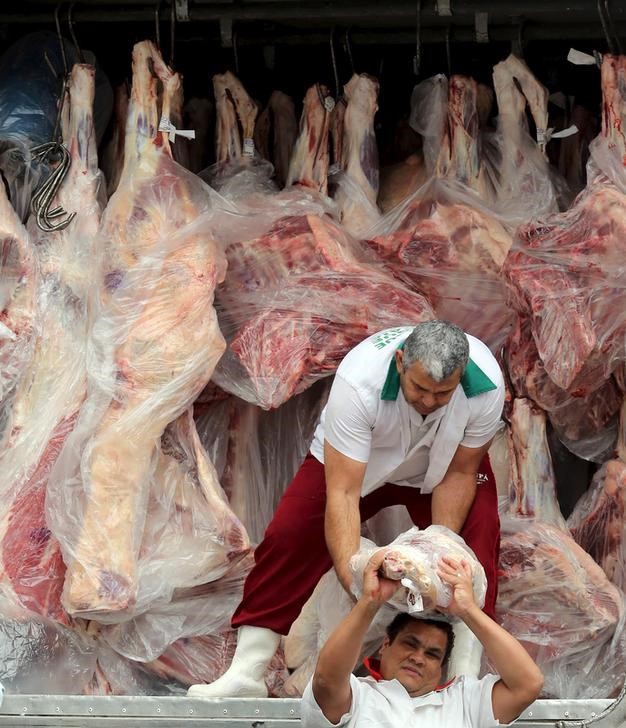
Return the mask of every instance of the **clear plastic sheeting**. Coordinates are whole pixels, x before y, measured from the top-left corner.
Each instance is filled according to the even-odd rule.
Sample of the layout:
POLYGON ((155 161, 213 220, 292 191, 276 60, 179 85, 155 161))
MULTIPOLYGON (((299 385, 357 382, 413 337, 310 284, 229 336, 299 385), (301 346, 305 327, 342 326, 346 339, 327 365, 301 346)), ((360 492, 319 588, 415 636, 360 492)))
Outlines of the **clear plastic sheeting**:
POLYGON ((622 687, 626 670, 626 637, 623 593, 610 582, 601 568, 563 529, 531 519, 504 518, 502 522, 499 592, 496 608, 498 622, 525 646, 544 674, 543 698, 595 698, 614 697, 622 687))
POLYGON ((490 207, 494 197, 487 168, 479 154, 480 135, 477 103, 478 89, 476 81, 460 76, 452 76, 449 82, 441 75, 421 83, 413 92, 413 101, 417 106, 412 113, 412 126, 423 135, 423 155, 431 179, 387 215, 367 234, 371 247, 400 280, 429 299, 438 317, 454 322, 495 349, 501 345, 511 324, 511 311, 505 306, 506 290, 500 272, 512 241, 509 231, 490 207))
POLYGON ((253 543, 259 543, 271 519, 282 494, 292 479, 308 451, 320 413, 326 401, 331 383, 329 378, 320 381, 301 394, 293 397, 278 409, 267 412, 256 406, 233 397, 206 405, 196 405, 198 431, 202 442, 215 466, 231 507, 244 525, 253 543))
MULTIPOLYGON (((167 425, 181 415, 206 385, 225 346, 213 307, 214 288, 224 277, 226 262, 215 241, 213 225, 215 200, 206 184, 171 160, 167 138, 157 132, 160 116, 168 116, 172 98, 180 88, 180 77, 166 67, 152 43, 137 43, 133 53, 133 82, 126 136, 126 160, 120 182, 104 213, 97 240, 99 279, 94 292, 93 325, 88 346, 88 393, 74 431, 67 441, 51 475, 46 511, 51 529, 61 543, 67 568, 63 597, 64 608, 73 615, 116 619, 112 615, 132 612, 139 596, 138 561, 152 479, 158 471, 160 439, 167 425), (157 74, 163 86, 161 108, 157 108, 157 74)), ((235 551, 242 545, 238 529, 222 534, 228 543, 236 532, 235 551)))
MULTIPOLYGON (((453 591, 438 575, 438 564, 443 556, 466 561, 471 570, 474 593, 477 604, 483 607, 487 586, 487 582, 484 570, 472 551, 460 536, 444 526, 432 525, 422 531, 415 527, 401 534, 387 546, 381 547, 387 551, 380 570, 388 578, 400 581, 403 587, 388 602, 398 610, 413 613, 433 613, 437 607, 448 607, 453 591)), ((354 590, 358 597, 362 590, 363 572, 370 558, 379 548, 370 543, 351 558, 350 567, 355 577, 354 590)))
POLYGON ((318 380, 333 373, 347 352, 366 337, 382 329, 403 324, 413 325, 435 317, 426 300, 394 279, 331 218, 297 214, 281 218, 263 237, 229 245, 226 250, 229 268, 224 283, 216 293, 221 328, 230 346, 216 369, 213 379, 221 388, 266 409, 277 407, 318 380))
POLYGON ((621 460, 614 459, 606 462, 594 477, 590 488, 578 502, 568 521, 568 526, 575 541, 590 554, 603 569, 609 579, 622 590, 626 590, 626 464, 621 460))

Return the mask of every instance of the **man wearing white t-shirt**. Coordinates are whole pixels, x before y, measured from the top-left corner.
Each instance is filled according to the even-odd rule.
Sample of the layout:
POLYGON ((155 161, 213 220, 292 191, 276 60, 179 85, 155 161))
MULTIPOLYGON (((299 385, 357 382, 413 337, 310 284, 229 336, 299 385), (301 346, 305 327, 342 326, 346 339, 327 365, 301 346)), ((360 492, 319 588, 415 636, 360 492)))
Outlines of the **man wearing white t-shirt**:
MULTIPOLYGON (((350 557, 359 550, 361 524, 386 506, 405 505, 414 523, 422 529, 431 524, 442 524, 461 535, 485 568, 488 585, 484 611, 493 616, 497 591, 497 566, 500 535, 495 482, 486 452, 499 425, 504 400, 504 382, 499 366, 486 345, 448 322, 432 321, 413 327, 405 326, 381 331, 357 345, 339 365, 326 407, 320 417, 310 452, 283 496, 262 541, 255 551, 255 565, 245 582, 243 599, 233 616, 232 625, 239 629, 237 649, 229 670, 213 684, 191 686, 189 695, 201 697, 265 696, 266 692, 263 676, 282 636, 286 635, 323 574, 333 565, 342 586, 351 591, 350 557)), ((480 646, 467 629, 458 634, 453 666, 457 672, 476 672, 480 661, 480 646)))
POLYGON ((303 693, 301 712, 302 728, 366 728, 394 728, 399 725, 410 728, 490 728, 512 722, 539 696, 543 683, 543 675, 519 642, 481 611, 474 600, 471 571, 467 563, 445 558, 440 563, 439 574, 453 589, 452 601, 446 611, 466 624, 481 642, 498 675, 487 675, 481 679, 461 677, 441 686, 444 666, 450 651, 451 631, 447 623, 420 619, 404 614, 398 615, 389 626, 381 649, 379 674, 375 677, 357 678, 351 674, 359 658, 367 631, 379 608, 395 593, 399 584, 379 576, 378 571, 386 552, 380 551, 373 555, 364 572, 363 595, 329 638, 321 651, 313 678, 303 693))

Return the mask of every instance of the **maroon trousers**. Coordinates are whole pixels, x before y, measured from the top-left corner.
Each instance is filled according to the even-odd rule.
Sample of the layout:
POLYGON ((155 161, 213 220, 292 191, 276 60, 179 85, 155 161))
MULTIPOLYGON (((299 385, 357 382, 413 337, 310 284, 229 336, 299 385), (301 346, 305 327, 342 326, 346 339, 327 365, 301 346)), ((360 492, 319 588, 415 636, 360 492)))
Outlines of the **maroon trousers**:
MULTIPOLYGON (((255 565, 246 579, 243 598, 232 619, 233 628, 245 625, 265 627, 283 635, 287 634, 321 577, 333 565, 325 543, 324 524, 326 493, 324 465, 309 453, 282 497, 275 514, 267 529, 263 540, 255 550, 255 565)), ((484 611, 493 618, 497 593, 497 572, 500 538, 496 485, 489 459, 486 455, 479 470, 476 496, 460 534, 474 552, 485 569, 488 585, 484 611)), ((360 499, 360 513, 362 523, 386 507, 399 504, 405 505, 414 524, 422 529, 431 524, 431 494, 423 494, 416 488, 387 484, 360 499)))

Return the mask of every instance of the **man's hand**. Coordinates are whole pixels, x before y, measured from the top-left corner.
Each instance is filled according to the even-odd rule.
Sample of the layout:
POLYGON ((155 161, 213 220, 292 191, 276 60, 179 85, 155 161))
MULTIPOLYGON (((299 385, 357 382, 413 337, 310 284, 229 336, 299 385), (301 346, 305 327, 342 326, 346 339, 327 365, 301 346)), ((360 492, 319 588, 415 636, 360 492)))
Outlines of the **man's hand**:
POLYGON ((381 549, 373 553, 367 564, 363 573, 363 599, 379 608, 392 597, 401 585, 399 581, 386 578, 379 573, 387 551, 386 549, 381 549))
POLYGON ((445 583, 452 587, 452 598, 449 607, 440 609, 451 615, 462 619, 473 610, 479 609, 474 596, 471 569, 465 558, 458 561, 452 558, 443 556, 438 565, 438 574, 445 583))

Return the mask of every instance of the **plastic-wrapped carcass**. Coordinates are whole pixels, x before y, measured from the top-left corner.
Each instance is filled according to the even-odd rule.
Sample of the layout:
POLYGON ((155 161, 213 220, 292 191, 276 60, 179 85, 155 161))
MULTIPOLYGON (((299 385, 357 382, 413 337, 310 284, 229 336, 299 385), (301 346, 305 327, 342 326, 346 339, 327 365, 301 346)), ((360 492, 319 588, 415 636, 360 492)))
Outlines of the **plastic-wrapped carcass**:
MULTIPOLYGON (((179 88, 181 78, 166 67, 152 42, 137 43, 133 53, 133 82, 125 145, 125 163, 118 188, 105 210, 97 240, 99 277, 96 286, 88 359, 88 394, 75 429, 65 445, 52 474, 47 510, 52 531, 61 543, 68 568, 62 601, 70 614, 111 619, 132 613, 140 594, 138 563, 150 492, 161 452, 159 444, 166 426, 180 416, 206 384, 225 346, 213 307, 214 287, 223 279, 226 262, 215 241, 213 226, 217 195, 172 160, 167 136, 157 132, 160 116, 169 117, 171 101, 179 88), (157 74, 164 87, 158 107, 157 74)), ((237 554, 242 546, 240 525, 220 534, 237 554)), ((219 489, 213 473, 201 469, 197 461, 198 476, 219 489)))
POLYGON ((605 55, 602 64, 603 115, 601 132, 592 144, 587 187, 568 211, 520 227, 505 266, 511 302, 520 319, 507 346, 507 363, 517 395, 531 396, 546 411, 564 444, 582 457, 601 457, 614 445, 615 429, 607 429, 621 402, 610 376, 625 360, 626 311, 624 253, 626 234, 626 177, 623 160, 626 149, 621 129, 626 119, 626 99, 624 92, 626 73, 626 57, 605 55))

